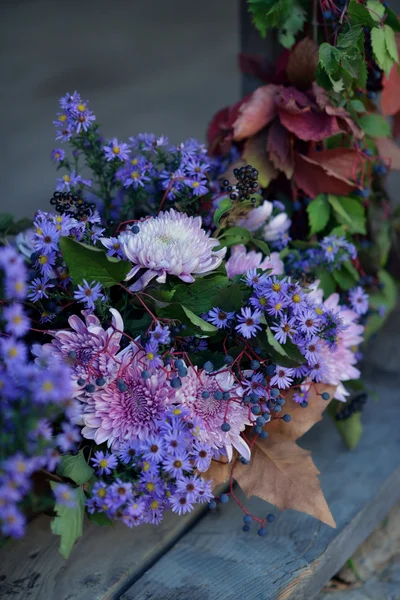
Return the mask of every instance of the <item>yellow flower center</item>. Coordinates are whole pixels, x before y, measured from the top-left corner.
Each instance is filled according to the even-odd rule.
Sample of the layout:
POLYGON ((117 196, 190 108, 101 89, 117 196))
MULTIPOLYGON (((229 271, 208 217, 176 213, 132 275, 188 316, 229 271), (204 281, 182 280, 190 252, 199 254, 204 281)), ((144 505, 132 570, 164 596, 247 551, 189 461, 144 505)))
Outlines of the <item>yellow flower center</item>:
POLYGON ((102 488, 101 488, 97 491, 97 495, 101 498, 104 498, 106 495, 106 489, 102 488))
POLYGON ((260 305, 265 306, 267 303, 267 299, 263 296, 259 298, 259 301, 260 305))
POLYGON ((39 264, 43 265, 47 263, 48 261, 48 257, 45 255, 41 255, 38 260, 39 264))
POLYGON ((101 461, 100 459, 99 466, 102 468, 106 468, 108 465, 108 460, 106 459, 102 459, 101 461))
POLYGON ((148 352, 146 356, 148 360, 153 360, 154 358, 154 354, 152 352, 148 352))
POLYGON ((281 289, 281 284, 277 282, 272 285, 272 290, 276 292, 280 291, 281 289))
POLYGON ((134 166, 137 165, 139 161, 138 162, 138 158, 134 158, 131 160, 131 164, 134 166))
POLYGON ((22 473, 26 472, 26 465, 22 462, 18 462, 16 468, 18 472, 22 473))
POLYGON ((332 253, 333 251, 333 247, 331 246, 329 246, 326 248, 327 252, 332 253))
POLYGON ((78 104, 77 108, 80 112, 84 112, 86 110, 86 106, 82 103, 78 104))
POLYGON ((275 309, 277 311, 281 310, 282 306, 282 305, 279 301, 277 304, 276 302, 275 309))
POLYGON ((176 415, 180 415, 182 411, 181 410, 180 408, 176 408, 173 410, 173 414, 176 415))
POLYGON ((15 315, 17 316, 14 316, 12 320, 15 325, 17 325, 21 323, 22 321, 22 317, 19 315, 15 315))
POLYGON ((14 286, 16 291, 19 292, 23 290, 23 283, 18 281, 16 281, 14 286))
POLYGON ((149 492, 154 491, 155 487, 155 484, 153 482, 149 482, 146 484, 146 488, 149 492))
POLYGON ((316 310, 315 311, 317 315, 322 315, 324 311, 320 308, 318 307, 314 309, 316 310))
POLYGON ((48 392, 52 391, 54 388, 54 386, 52 382, 47 380, 42 385, 42 387, 43 391, 48 392))
POLYGON ((148 471, 150 467, 150 463, 146 461, 143 463, 142 470, 144 471, 148 471))
POLYGON ((199 182, 195 181, 194 183, 193 181, 192 187, 195 188, 196 188, 200 185, 199 182))
POLYGON ((299 303, 301 302, 301 298, 299 294, 294 294, 292 297, 293 302, 295 303, 299 303))
POLYGON ((11 347, 8 352, 8 356, 9 354, 10 358, 14 358, 17 357, 18 353, 17 348, 15 347, 11 347))
POLYGON ((61 114, 58 118, 59 121, 61 122, 65 122, 67 120, 67 116, 65 114, 61 114))
POLYGON ((65 175, 64 174, 63 179, 66 183, 70 182, 70 177, 69 175, 65 175))
POLYGON ((35 232, 37 235, 41 235, 43 233, 41 228, 39 227, 37 228, 36 228, 35 232))
POLYGON ((112 150, 115 155, 121 154, 120 153, 120 148, 117 146, 113 146, 112 150))
POLYGON ((158 508, 159 504, 160 503, 156 500, 153 500, 150 505, 150 507, 152 510, 156 510, 158 508))
POLYGON ((140 173, 137 171, 132 171, 131 174, 131 178, 134 179, 138 179, 140 177, 140 173))

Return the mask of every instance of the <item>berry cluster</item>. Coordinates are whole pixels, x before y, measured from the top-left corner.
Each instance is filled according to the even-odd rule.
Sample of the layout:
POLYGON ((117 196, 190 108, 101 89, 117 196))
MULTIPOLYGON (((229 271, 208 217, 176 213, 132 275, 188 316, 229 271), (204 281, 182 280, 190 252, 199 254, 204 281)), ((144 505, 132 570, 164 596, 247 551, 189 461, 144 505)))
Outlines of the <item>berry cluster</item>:
POLYGON ((50 200, 50 204, 55 206, 55 210, 59 213, 69 215, 78 219, 89 216, 96 207, 95 203, 89 203, 85 201, 80 197, 78 195, 71 192, 64 192, 56 191, 50 200))
MULTIPOLYGON (((250 200, 252 194, 256 192, 259 186, 258 181, 258 170, 249 165, 234 169, 233 173, 238 182, 236 185, 232 186, 228 180, 224 180, 222 183, 222 187, 226 189, 226 191, 230 193, 230 200, 240 200, 238 201, 250 200)), ((251 199, 255 201, 255 199, 251 199)))
POLYGON ((350 400, 352 401, 347 402, 343 409, 339 411, 336 415, 336 420, 341 421, 348 419, 356 412, 361 412, 363 408, 367 401, 367 393, 361 393, 350 400))

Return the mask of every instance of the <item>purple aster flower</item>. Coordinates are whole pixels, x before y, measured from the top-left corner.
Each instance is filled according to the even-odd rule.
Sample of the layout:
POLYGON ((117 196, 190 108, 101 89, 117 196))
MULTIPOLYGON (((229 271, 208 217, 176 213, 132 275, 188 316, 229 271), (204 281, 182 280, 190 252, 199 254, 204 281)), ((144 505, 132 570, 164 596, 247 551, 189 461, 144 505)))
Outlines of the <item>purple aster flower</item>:
POLYGON ((124 143, 123 142, 119 143, 117 138, 113 138, 108 145, 103 147, 104 152, 106 156, 106 161, 111 161, 116 158, 122 160, 127 160, 131 151, 129 148, 128 144, 124 143))
POLYGON ((187 494, 183 493, 178 493, 178 492, 171 496, 170 500, 170 504, 172 511, 180 515, 185 514, 193 510, 194 506, 189 500, 187 494))
POLYGON ((121 505, 126 502, 130 502, 133 498, 133 491, 132 487, 133 487, 131 482, 124 482, 118 477, 112 485, 109 488, 110 495, 115 497, 121 505))
POLYGON ((165 433, 163 437, 166 451, 170 454, 174 456, 182 452, 186 448, 187 444, 187 437, 183 431, 178 429, 173 429, 165 433))
POLYGON ((57 148, 53 150, 51 154, 51 158, 56 162, 59 163, 63 161, 65 157, 65 152, 64 150, 60 148, 57 148))
POLYGON ((77 504, 76 494, 73 488, 67 484, 59 483, 52 483, 52 489, 56 502, 68 508, 74 508, 77 504))
POLYGON ((266 395, 264 376, 260 373, 254 373, 250 380, 246 379, 242 382, 245 394, 249 394, 254 393, 261 397, 266 395))
POLYGON ((92 497, 97 506, 97 507, 101 507, 103 505, 104 501, 104 500, 107 496, 109 492, 109 488, 107 484, 103 481, 96 481, 93 487, 92 492, 92 497))
POLYGON ((138 457, 141 452, 140 448, 141 448, 140 442, 136 440, 132 440, 127 442, 121 442, 117 452, 117 455, 120 461, 124 464, 134 464, 138 458, 138 457))
POLYGON ((30 285, 29 292, 27 297, 35 302, 44 298, 48 299, 48 293, 50 288, 54 288, 54 285, 50 284, 47 278, 43 277, 41 278, 37 278, 33 279, 30 285))
POLYGON ((318 333, 320 326, 320 320, 316 314, 315 310, 309 309, 302 314, 298 316, 298 321, 300 325, 299 329, 308 337, 311 337, 318 333))
POLYGON ((91 462, 92 462, 96 469, 98 474, 100 475, 107 474, 105 475, 111 474, 112 470, 116 468, 118 463, 117 459, 114 455, 107 452, 105 453, 102 451, 95 452, 91 462))
POLYGON ((284 309, 288 306, 288 300, 281 294, 275 293, 269 296, 268 301, 267 313, 272 316, 277 317, 282 317, 284 309))
POLYGON ((146 353, 145 358, 148 368, 155 368, 159 367, 163 365, 163 361, 158 353, 158 343, 153 339, 146 343, 145 348, 146 353))
POLYGON ((164 444, 163 439, 154 435, 152 435, 144 441, 141 447, 143 454, 144 459, 149 461, 158 463, 162 461, 164 457, 164 444))
POLYGON ((84 278, 83 285, 78 285, 78 291, 74 291, 74 298, 79 301, 85 303, 87 309, 94 310, 95 306, 94 302, 102 296, 101 291, 102 287, 100 283, 93 281, 89 284, 84 278))
POLYGON ((365 292, 361 286, 357 286, 359 287, 354 288, 349 291, 349 298, 351 305, 354 311, 359 315, 363 315, 368 311, 369 305, 369 296, 365 292))
POLYGON ((76 107, 81 100, 80 94, 76 91, 72 94, 67 93, 66 95, 61 98, 60 97, 59 103, 62 109, 68 113, 68 112, 72 112, 77 109, 76 108, 76 107))
POLYGON ((94 114, 87 108, 87 103, 80 101, 70 112, 71 116, 72 114, 76 133, 80 133, 82 130, 86 132, 96 118, 94 114))
POLYGON ((194 196, 200 196, 208 193, 209 191, 208 187, 207 186, 207 180, 204 179, 188 180, 186 178, 185 183, 191 187, 194 196))
POLYGON ((285 389, 289 387, 293 381, 293 376, 294 370, 291 368, 287 368, 277 365, 275 375, 271 379, 271 385, 277 385, 281 389, 285 389))
POLYGON ((301 389, 294 392, 293 397, 294 402, 301 404, 304 402, 308 402, 310 393, 309 394, 309 390, 303 389, 301 389))
POLYGON ((55 252, 51 252, 47 254, 39 254, 35 263, 35 267, 40 270, 41 274, 46 278, 51 278, 55 275, 53 269, 55 265, 56 260, 56 256, 55 252))
POLYGON ((169 211, 160 213, 157 217, 152 217, 139 223, 139 233, 127 235, 123 237, 123 249, 126 256, 134 265, 126 279, 130 279, 142 269, 146 269, 145 273, 129 288, 133 291, 138 291, 147 285, 151 279, 156 278, 157 282, 165 283, 167 274, 177 276, 183 281, 189 283, 194 282, 194 275, 207 273, 216 269, 221 263, 226 252, 226 248, 214 250, 219 244, 218 240, 211 238, 201 227, 201 217, 190 217, 171 208, 169 211))
POLYGON ((327 370, 322 362, 314 362, 310 367, 309 377, 314 381, 318 383, 323 381, 326 382, 327 370))
POLYGON ((184 167, 187 172, 189 176, 198 177, 205 176, 207 172, 211 169, 209 164, 200 160, 196 158, 190 158, 184 162, 184 167))
POLYGON ((208 320, 213 324, 219 329, 222 329, 228 326, 228 321, 230 321, 234 318, 235 314, 234 312, 226 312, 217 307, 212 309, 208 313, 208 320))
POLYGON ((202 479, 200 481, 197 500, 198 503, 207 503, 214 497, 211 489, 212 481, 206 481, 202 479))
POLYGON ((241 309, 241 313, 238 317, 239 325, 236 326, 236 330, 247 339, 251 338, 251 337, 256 335, 257 331, 261 329, 261 326, 259 325, 262 315, 261 311, 257 310, 252 311, 250 307, 244 307, 241 309))
POLYGON ((123 258, 122 246, 121 241, 117 238, 116 237, 106 238, 102 237, 104 238, 100 238, 101 243, 107 248, 107 255, 110 256, 116 256, 120 258, 123 258))
POLYGON ((72 172, 63 176, 57 180, 57 184, 56 189, 58 191, 69 191, 73 188, 80 184, 90 187, 92 184, 91 180, 84 179, 73 170, 72 172))
POLYGON ((150 177, 148 176, 148 172, 152 164, 147 162, 144 157, 133 158, 130 162, 123 165, 116 173, 116 178, 120 180, 125 188, 131 187, 136 190, 140 187, 144 187, 150 181, 150 177))
POLYGON ((181 478, 177 480, 176 485, 176 490, 178 493, 185 494, 189 503, 194 503, 197 501, 199 492, 202 488, 202 479, 197 475, 192 475, 190 476, 181 478))
POLYGON ((195 466, 198 471, 203 472, 207 471, 210 466, 213 456, 213 452, 211 447, 207 444, 196 440, 191 451, 191 456, 193 460, 195 466))
POLYGON ((19 538, 23 536, 25 532, 25 528, 26 522, 24 515, 19 511, 15 505, 10 504, 3 509, 1 509, 0 513, 1 531, 4 536, 10 536, 15 538, 19 538))
POLYGON ((21 305, 22 304, 14 303, 6 308, 5 306, 3 313, 5 321, 6 321, 5 330, 12 335, 16 337, 22 337, 29 331, 29 327, 30 323, 28 318, 25 314, 21 305))
POLYGON ((161 345, 165 345, 170 343, 170 331, 168 327, 169 326, 163 326, 158 322, 155 328, 150 333, 150 337, 157 342, 157 344, 161 345))
POLYGON ((40 227, 36 227, 36 228, 33 240, 33 245, 36 251, 42 254, 48 255, 57 250, 60 236, 60 233, 57 229, 55 223, 49 222, 41 222, 40 227))
POLYGON ((321 343, 320 338, 314 336, 307 340, 307 341, 303 346, 302 344, 301 350, 310 365, 315 364, 319 359, 319 347, 321 343))
POLYGON ((26 362, 27 354, 27 348, 25 344, 19 341, 12 337, 5 339, 0 339, 0 346, 1 354, 6 364, 11 365, 19 365, 26 362))
POLYGON ((57 434, 57 444, 64 453, 72 451, 76 449, 77 444, 81 441, 81 437, 79 429, 75 426, 69 423, 62 423, 62 433, 57 434))
POLYGON ((285 314, 280 321, 279 325, 276 324, 271 326, 271 330, 275 332, 274 335, 275 338, 279 343, 284 344, 287 342, 287 338, 291 339, 296 332, 295 327, 294 328, 296 321, 293 317, 289 319, 285 314))
POLYGON ((169 473, 175 478, 182 477, 184 471, 191 471, 192 469, 188 452, 183 452, 179 454, 177 453, 173 456, 169 456, 164 459, 163 463, 163 467, 165 471, 169 473))

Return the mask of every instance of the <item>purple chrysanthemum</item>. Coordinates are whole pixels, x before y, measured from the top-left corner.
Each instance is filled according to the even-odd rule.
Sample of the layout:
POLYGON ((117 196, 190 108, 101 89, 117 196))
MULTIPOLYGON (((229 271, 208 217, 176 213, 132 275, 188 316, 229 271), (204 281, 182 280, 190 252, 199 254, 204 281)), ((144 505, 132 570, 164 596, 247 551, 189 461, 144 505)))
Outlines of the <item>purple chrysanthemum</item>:
POLYGON ((219 244, 218 240, 212 238, 201 228, 201 217, 191 217, 171 209, 156 217, 152 217, 139 223, 140 229, 138 233, 125 235, 122 240, 125 255, 134 265, 126 279, 130 279, 142 269, 147 271, 130 287, 134 291, 138 291, 147 285, 150 280, 156 277, 158 282, 162 283, 166 281, 167 274, 177 276, 183 281, 190 283, 194 281, 193 275, 207 273, 216 269, 221 263, 226 252, 226 248, 215 250, 219 244))

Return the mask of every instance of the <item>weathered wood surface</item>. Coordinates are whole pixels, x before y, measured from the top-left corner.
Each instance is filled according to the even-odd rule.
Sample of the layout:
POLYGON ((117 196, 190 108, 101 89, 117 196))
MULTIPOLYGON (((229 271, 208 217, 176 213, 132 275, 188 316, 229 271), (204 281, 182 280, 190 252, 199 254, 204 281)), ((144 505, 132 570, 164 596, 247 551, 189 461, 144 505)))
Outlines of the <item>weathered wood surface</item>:
POLYGON ((206 508, 183 519, 169 513, 158 528, 148 525, 131 530, 122 524, 114 528, 97 526, 87 521, 84 528, 84 535, 76 543, 68 561, 64 560, 58 552, 59 538, 50 532, 50 518, 42 516, 34 520, 29 526, 27 536, 23 539, 9 544, 0 552, 0 599, 5 600, 110 600, 116 598, 173 544, 199 516, 206 508))
MULTIPOLYGON (((399 376, 370 371, 368 378, 380 397, 379 403, 370 400, 365 411, 365 431, 359 447, 351 453, 345 449, 334 427, 326 419, 311 430, 301 441, 301 445, 312 450, 314 459, 321 472, 321 482, 338 528, 332 529, 305 515, 292 511, 280 514, 270 527, 268 538, 261 538, 254 532, 246 534, 241 529, 242 513, 234 503, 229 503, 217 514, 211 514, 202 520, 188 533, 122 596, 121 600, 233 600, 243 598, 250 600, 310 600, 339 568, 376 526, 400 496, 400 405, 399 376)), ((252 513, 262 515, 275 510, 264 502, 254 499, 250 503, 252 513)))

